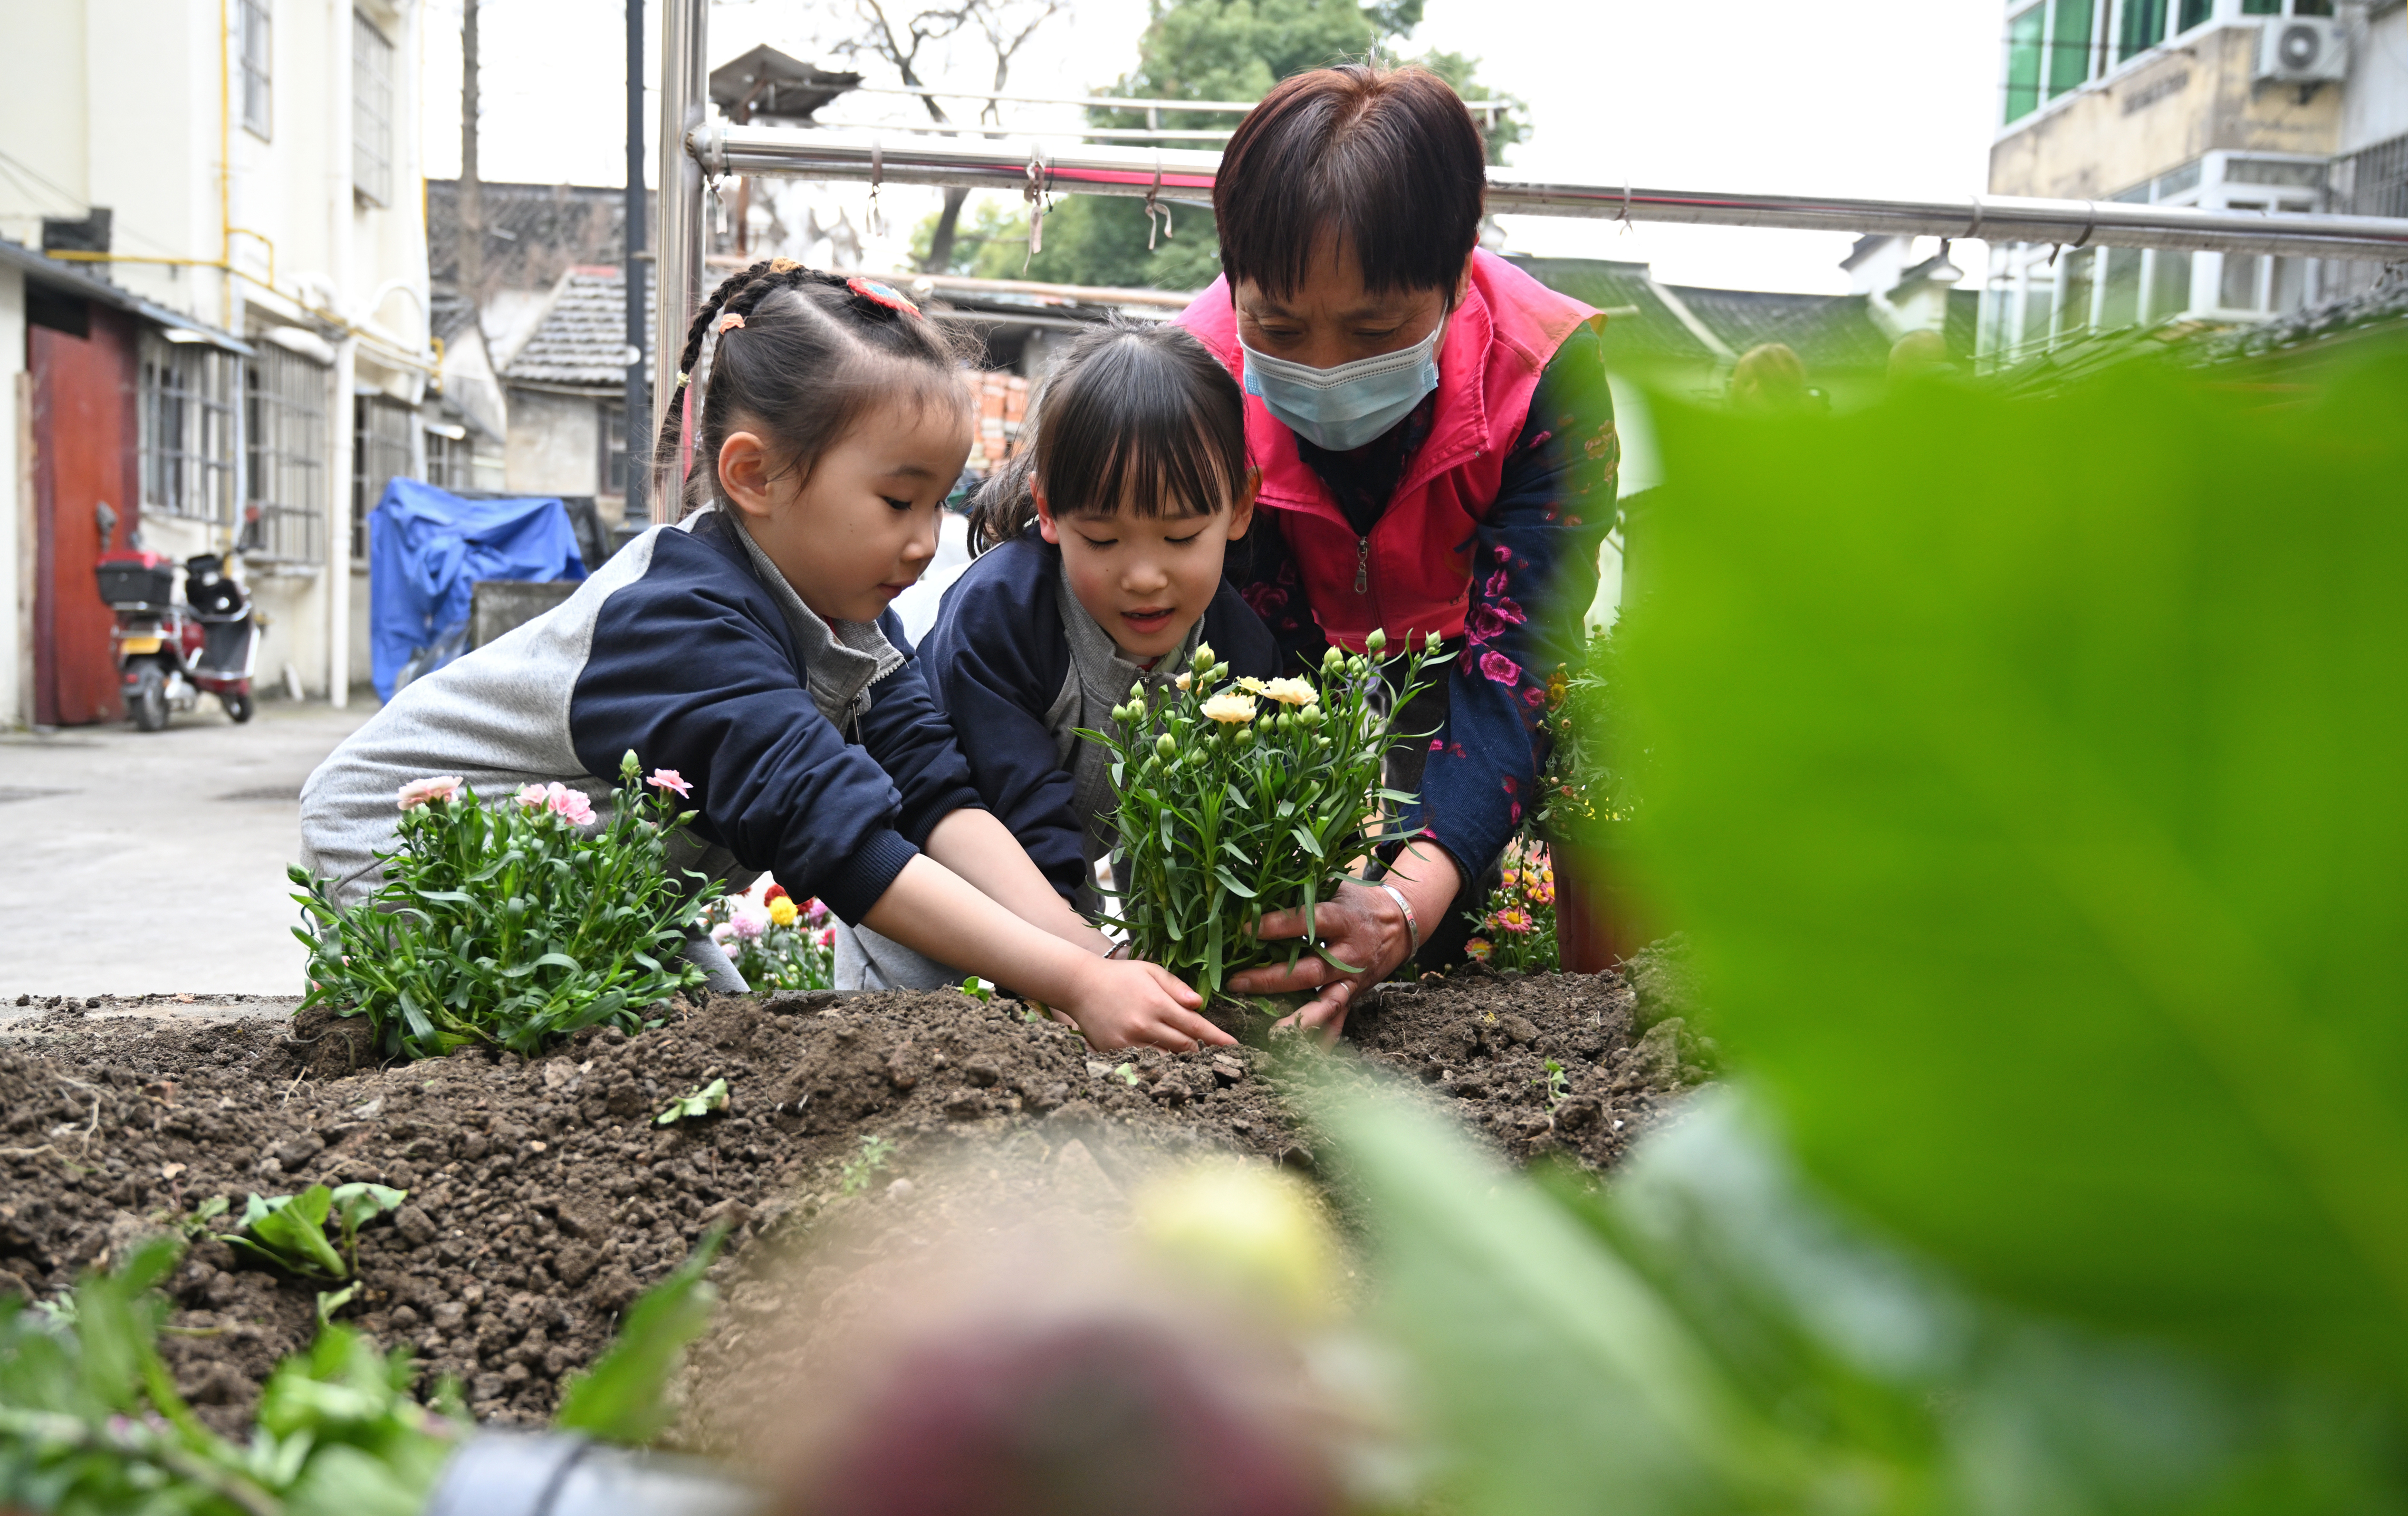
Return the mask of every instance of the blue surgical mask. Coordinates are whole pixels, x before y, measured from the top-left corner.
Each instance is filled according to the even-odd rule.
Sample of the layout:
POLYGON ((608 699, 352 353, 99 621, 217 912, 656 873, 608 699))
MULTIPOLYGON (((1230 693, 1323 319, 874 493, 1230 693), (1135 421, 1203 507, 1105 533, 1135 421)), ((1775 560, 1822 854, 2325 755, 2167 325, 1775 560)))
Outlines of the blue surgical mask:
POLYGON ((1436 389, 1439 381, 1438 353, 1447 323, 1443 319, 1427 336, 1414 346, 1323 369, 1262 354, 1240 342, 1244 359, 1244 390, 1260 398, 1274 418, 1325 451, 1346 451, 1365 445, 1391 429, 1436 389))

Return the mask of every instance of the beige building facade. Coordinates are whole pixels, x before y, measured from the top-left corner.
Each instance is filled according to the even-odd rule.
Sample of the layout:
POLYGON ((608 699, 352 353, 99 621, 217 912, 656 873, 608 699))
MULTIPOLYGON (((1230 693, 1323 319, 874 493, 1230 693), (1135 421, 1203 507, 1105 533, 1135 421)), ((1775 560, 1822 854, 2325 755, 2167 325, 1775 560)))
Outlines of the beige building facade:
POLYGON ((451 439, 428 429, 423 408, 438 362, 431 338, 419 145, 423 0, 5 0, 10 84, 0 92, 0 237, 107 288, 108 300, 84 300, 72 281, 30 265, 0 297, 0 387, 18 397, 0 503, 10 513, 8 608, 0 640, 1 720, 35 720, 27 660, 66 634, 34 609, 97 594, 90 583, 32 581, 25 558, 43 559, 42 533, 80 535, 98 503, 58 494, 59 467, 29 468, 28 454, 67 466, 84 441, 68 430, 46 436, 33 412, 35 367, 75 357, 82 306, 125 305, 101 322, 122 350, 128 417, 127 481, 109 509, 150 550, 175 558, 234 550, 265 622, 258 681, 342 702, 365 661, 366 539, 354 508, 394 473, 420 474, 451 439))
MULTIPOLYGON (((2369 123, 2408 118, 2408 90, 2382 46, 2401 17, 2398 0, 2009 0, 2001 71, 2000 127, 1991 152, 1988 190, 1997 194, 2179 206, 2273 214, 2350 210, 2343 164, 2369 123)), ((1979 347, 1985 366, 2013 365, 2095 334, 2184 319, 2239 323, 2295 310, 2364 288, 2373 270, 2328 261, 2197 251, 2002 245, 1993 248, 1984 289, 1979 347)))

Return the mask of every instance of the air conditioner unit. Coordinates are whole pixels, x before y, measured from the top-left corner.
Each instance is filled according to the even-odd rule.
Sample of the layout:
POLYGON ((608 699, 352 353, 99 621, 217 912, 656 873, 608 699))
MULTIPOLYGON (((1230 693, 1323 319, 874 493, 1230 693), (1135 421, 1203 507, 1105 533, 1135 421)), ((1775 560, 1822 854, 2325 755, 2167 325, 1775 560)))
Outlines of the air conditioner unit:
POLYGON ((2346 78, 2348 52, 2346 35, 2340 21, 2329 18, 2293 17, 2271 19, 2262 25, 2255 78, 2257 82, 2308 83, 2343 80, 2346 78))

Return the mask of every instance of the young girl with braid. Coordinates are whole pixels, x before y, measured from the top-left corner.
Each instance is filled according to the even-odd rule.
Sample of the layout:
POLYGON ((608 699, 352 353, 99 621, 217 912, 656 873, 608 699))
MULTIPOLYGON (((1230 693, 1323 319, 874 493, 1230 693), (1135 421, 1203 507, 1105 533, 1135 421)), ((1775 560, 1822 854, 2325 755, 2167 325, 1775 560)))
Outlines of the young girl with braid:
MULTIPOLYGON (((1239 675, 1268 679, 1279 673, 1279 649, 1258 617, 1223 579, 1225 552, 1249 530, 1254 497, 1240 387, 1201 342, 1178 325, 1113 322, 1082 332, 1052 366, 1034 407, 1034 442, 981 490, 970 530, 977 558, 950 588, 919 651, 932 691, 951 722, 979 793, 1067 901, 1091 915, 1101 906, 1091 871, 1114 845, 1109 749, 1077 737, 1079 729, 1107 729, 1111 712, 1140 683, 1158 693, 1181 674, 1202 643, 1239 675)), ((962 974, 860 930, 838 933, 837 983, 869 988, 958 983, 962 974)))
MULTIPOLYGON (((1230 1041, 1197 1013, 1197 994, 1154 965, 1117 961, 980 799, 961 751, 888 608, 934 557, 939 508, 968 455, 973 418, 955 356, 912 304, 886 286, 768 260, 725 280, 695 320, 680 365, 686 380, 658 445, 683 476, 680 518, 633 540, 555 609, 408 687, 323 763, 303 790, 304 862, 354 901, 378 885, 378 851, 390 850, 400 786, 431 774, 461 775, 487 796, 559 781, 608 806, 622 753, 633 750, 646 768, 675 768, 692 787, 694 867, 739 890, 768 869, 796 895, 817 895, 842 920, 1025 994, 1070 1016, 1096 1047, 1230 1041)), ((724 989, 742 985, 706 937, 688 949, 724 989)))

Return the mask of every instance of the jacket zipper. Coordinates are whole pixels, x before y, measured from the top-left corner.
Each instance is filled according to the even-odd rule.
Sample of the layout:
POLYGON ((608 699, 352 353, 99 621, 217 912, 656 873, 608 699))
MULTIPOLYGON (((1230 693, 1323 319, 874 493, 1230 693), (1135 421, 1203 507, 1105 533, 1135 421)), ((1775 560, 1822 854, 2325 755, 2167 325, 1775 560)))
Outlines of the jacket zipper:
POLYGON ((1359 536, 1358 540, 1358 563, 1354 590, 1359 595, 1368 594, 1369 536, 1359 536))

